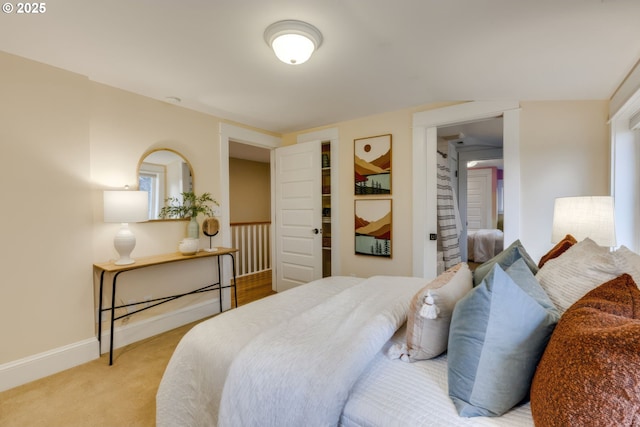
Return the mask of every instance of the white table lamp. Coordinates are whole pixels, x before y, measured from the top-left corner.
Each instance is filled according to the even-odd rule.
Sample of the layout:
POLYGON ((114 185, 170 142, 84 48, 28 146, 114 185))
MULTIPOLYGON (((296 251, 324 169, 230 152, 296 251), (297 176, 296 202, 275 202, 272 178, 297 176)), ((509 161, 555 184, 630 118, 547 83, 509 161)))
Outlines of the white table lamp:
POLYGON ((552 235, 552 243, 556 243, 563 239, 568 233, 578 241, 589 238, 601 246, 612 247, 616 246, 616 239, 614 215, 614 201, 612 196, 587 196, 585 197, 564 197, 555 199, 552 235))
POLYGON ((104 222, 113 223, 121 223, 122 225, 114 239, 114 245, 119 255, 119 259, 114 263, 117 265, 127 265, 136 262, 129 256, 135 247, 136 241, 135 237, 129 228, 128 223, 133 222, 141 222, 148 221, 148 192, 144 191, 104 191, 104 222))

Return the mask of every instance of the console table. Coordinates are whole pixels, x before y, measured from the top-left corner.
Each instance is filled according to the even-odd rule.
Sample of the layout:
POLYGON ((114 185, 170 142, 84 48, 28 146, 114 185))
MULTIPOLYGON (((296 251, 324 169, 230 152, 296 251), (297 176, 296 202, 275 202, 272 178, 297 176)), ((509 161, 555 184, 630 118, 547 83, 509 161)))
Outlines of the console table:
POLYGON ((111 312, 110 331, 109 365, 113 365, 114 322, 117 320, 185 296, 198 293, 217 290, 219 292, 220 312, 222 312, 222 288, 233 288, 235 305, 237 308, 237 298, 235 264, 234 254, 239 250, 234 248, 218 248, 214 251, 200 251, 193 255, 183 255, 179 252, 146 257, 136 258, 135 263, 127 265, 117 265, 113 262, 93 264, 95 270, 100 272, 99 298, 98 341, 101 347, 102 331, 102 313, 106 311, 111 312), (117 279, 119 275, 125 272, 147 267, 176 262, 203 258, 216 257, 217 261, 218 281, 188 292, 140 302, 115 306, 116 297, 117 279), (223 286, 221 260, 222 256, 229 256, 232 262, 233 278, 232 284, 223 286), (103 293, 105 273, 112 273, 111 290, 111 306, 103 309, 103 293), (142 305, 146 306, 116 317, 115 310, 121 308, 142 305))

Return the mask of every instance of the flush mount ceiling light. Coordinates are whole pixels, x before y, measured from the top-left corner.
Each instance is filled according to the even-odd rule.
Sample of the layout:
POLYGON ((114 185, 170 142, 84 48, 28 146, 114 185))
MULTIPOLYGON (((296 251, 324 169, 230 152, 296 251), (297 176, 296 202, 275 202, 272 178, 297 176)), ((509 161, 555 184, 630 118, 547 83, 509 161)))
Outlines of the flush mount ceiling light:
POLYGON ((315 50, 319 48, 323 40, 322 35, 318 29, 307 23, 295 20, 284 20, 272 24, 264 31, 264 38, 266 42, 274 51, 277 57, 284 63, 295 65, 301 64, 307 61, 315 50))

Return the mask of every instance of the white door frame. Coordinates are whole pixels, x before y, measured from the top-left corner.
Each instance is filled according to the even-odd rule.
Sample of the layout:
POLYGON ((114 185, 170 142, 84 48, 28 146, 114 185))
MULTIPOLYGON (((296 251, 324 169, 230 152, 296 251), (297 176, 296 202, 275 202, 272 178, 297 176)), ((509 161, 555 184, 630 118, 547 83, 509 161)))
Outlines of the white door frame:
POLYGON ((420 112, 413 115, 413 272, 416 277, 432 278, 436 276, 437 242, 430 239, 430 234, 437 234, 437 206, 432 202, 436 200, 437 162, 436 153, 437 145, 437 127, 502 116, 503 122, 504 192, 505 207, 504 212, 505 219, 504 230, 505 244, 509 244, 520 236, 520 208, 519 103, 511 101, 488 101, 486 102, 470 102, 428 111, 420 112))
POLYGON ((640 112, 640 63, 631 71, 611 98, 609 109, 611 136, 611 176, 610 180, 611 194, 615 199, 615 215, 617 242, 619 246, 623 245, 635 252, 640 251, 640 201, 640 189, 640 130, 632 130, 630 119, 640 112))
MULTIPOLYGON (((229 142, 230 140, 271 150, 270 159, 272 166, 274 162, 274 149, 282 145, 281 138, 226 123, 220 123, 220 157, 219 178, 221 194, 219 198, 221 203, 220 209, 221 215, 219 219, 222 232, 222 245, 225 247, 231 247, 230 213, 229 166, 229 142)), ((274 218, 274 203, 275 191, 273 175, 274 168, 271 166, 271 217, 274 218)), ((275 253, 273 238, 271 240, 271 254, 275 253)), ((225 265, 224 272, 231 274, 230 266, 225 265)), ((270 235, 273 236, 273 220, 270 229, 270 235)), ((272 283, 274 283, 273 276, 275 268, 272 268, 272 283)), ((225 277, 227 281, 231 277, 225 277)), ((228 257, 224 257, 226 262, 228 257)))

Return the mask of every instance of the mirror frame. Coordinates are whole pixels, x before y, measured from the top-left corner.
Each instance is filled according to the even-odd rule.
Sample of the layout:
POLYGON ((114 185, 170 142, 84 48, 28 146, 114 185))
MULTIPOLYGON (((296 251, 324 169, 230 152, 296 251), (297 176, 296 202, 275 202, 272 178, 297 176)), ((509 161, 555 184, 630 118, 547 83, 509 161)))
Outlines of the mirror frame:
MULTIPOLYGON (((189 168, 191 176, 192 191, 195 191, 195 178, 193 166, 190 162, 184 155, 174 149, 161 147, 157 148, 150 149, 143 153, 138 162, 136 170, 136 186, 139 191, 140 175, 140 170, 141 166, 146 158, 150 155, 155 152, 162 151, 167 151, 172 153, 180 157, 186 163, 189 168)), ((151 219, 151 218, 147 221, 156 221, 160 222, 165 221, 189 221, 189 218, 157 218, 151 219)))

